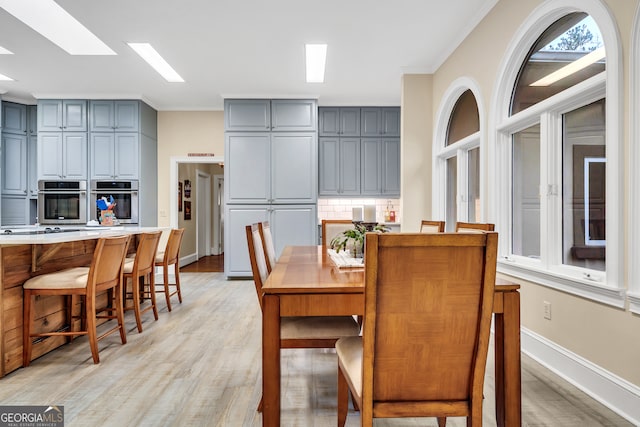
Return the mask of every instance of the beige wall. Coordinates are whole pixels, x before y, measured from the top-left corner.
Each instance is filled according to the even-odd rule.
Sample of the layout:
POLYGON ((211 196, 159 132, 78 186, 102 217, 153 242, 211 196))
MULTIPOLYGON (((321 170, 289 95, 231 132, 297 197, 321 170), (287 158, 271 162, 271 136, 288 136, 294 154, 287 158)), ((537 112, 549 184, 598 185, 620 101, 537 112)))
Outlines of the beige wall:
MULTIPOLYGON (((431 170, 431 146, 432 134, 426 130, 431 128, 443 96, 454 80, 464 76, 477 82, 481 92, 479 103, 485 107, 485 122, 481 124, 481 131, 487 133, 491 98, 495 88, 496 78, 507 47, 519 27, 533 10, 541 4, 543 0, 500 0, 478 26, 435 73, 421 81, 414 76, 405 76, 402 96, 403 125, 402 186, 403 214, 406 223, 417 220, 421 215, 427 217, 431 206, 419 198, 430 193, 431 178, 416 178, 419 169, 431 170), (415 89, 421 89, 432 105, 417 104, 413 98, 415 89), (422 126, 415 118, 429 114, 422 126), (417 141, 418 137, 429 143, 429 147, 425 147, 417 141), (424 164, 418 165, 416 159, 420 155, 424 164), (423 132, 416 138, 414 132, 423 132)), ((512 279, 522 285, 522 327, 538 334, 640 387, 640 318, 626 310, 613 308, 543 286, 512 279), (543 319, 543 301, 552 303, 552 320, 543 319)), ((622 42, 624 82, 624 153, 629 152, 629 89, 628 66, 630 62, 629 51, 632 23, 638 4, 638 0, 606 0, 617 22, 622 42)), ((485 194, 491 195, 492 188, 485 188, 485 194)))

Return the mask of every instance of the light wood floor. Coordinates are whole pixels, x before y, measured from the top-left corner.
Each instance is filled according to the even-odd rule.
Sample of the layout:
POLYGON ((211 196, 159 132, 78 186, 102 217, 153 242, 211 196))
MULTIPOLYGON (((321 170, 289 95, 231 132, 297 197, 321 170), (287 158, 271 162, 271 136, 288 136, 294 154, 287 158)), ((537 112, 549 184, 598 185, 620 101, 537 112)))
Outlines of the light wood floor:
MULTIPOLYGON (((137 334, 132 313, 127 314, 128 344, 120 345, 118 336, 111 336, 100 342, 101 364, 93 365, 86 338, 81 338, 34 361, 30 367, 20 369, 0 380, 0 405, 64 405, 66 426, 261 426, 261 415, 255 411, 260 397, 260 313, 252 281, 225 281, 221 273, 182 273, 183 304, 174 303, 170 314, 160 301, 160 319, 155 323, 150 312, 143 317, 144 332, 137 334)), ((332 350, 283 350, 283 396, 282 425, 287 426, 336 426, 336 357, 332 350)), ((523 357, 523 426, 584 427, 632 425, 526 357, 523 357)), ((493 361, 490 357, 485 390, 484 426, 495 427, 492 370, 493 361)), ((436 426, 435 419, 416 420, 377 420, 375 426, 436 426)), ((359 415, 351 410, 346 424, 351 427, 359 425, 359 415)), ((449 426, 460 427, 465 425, 464 419, 450 419, 449 426)))

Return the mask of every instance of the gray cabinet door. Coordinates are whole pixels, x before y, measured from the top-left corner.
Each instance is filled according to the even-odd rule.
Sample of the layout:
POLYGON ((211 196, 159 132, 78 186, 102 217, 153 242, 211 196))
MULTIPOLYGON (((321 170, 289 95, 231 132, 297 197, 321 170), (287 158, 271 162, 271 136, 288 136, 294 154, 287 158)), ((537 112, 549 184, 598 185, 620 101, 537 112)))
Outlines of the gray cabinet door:
POLYGON ((305 100, 298 99, 294 100, 271 100, 271 130, 279 132, 284 131, 315 131, 317 128, 317 115, 316 117, 317 106, 315 100, 305 100))
POLYGON ((269 100, 231 100, 227 99, 224 103, 225 117, 225 131, 258 131, 263 132, 271 129, 271 105, 269 100))
POLYGON ((335 107, 322 107, 318 109, 319 119, 319 136, 339 136, 340 127, 340 123, 339 108, 335 107))
POLYGON ((115 154, 114 143, 115 137, 113 132, 100 132, 96 133, 91 133, 90 140, 90 159, 91 175, 92 179, 111 179, 115 178, 115 154))
POLYGON ((316 204, 312 205, 272 205, 269 219, 272 230, 275 248, 277 257, 281 255, 282 251, 286 246, 293 245, 300 246, 317 245, 317 220, 316 204))
POLYGON ((68 132, 62 134, 63 141, 62 152, 63 179, 87 179, 87 164, 88 160, 87 155, 87 134, 83 132, 68 132))
POLYGON ((114 176, 118 179, 138 179, 139 175, 139 137, 138 133, 131 132, 129 133, 117 133, 115 135, 115 143, 114 147, 115 151, 114 156, 115 160, 114 169, 114 176))
POLYGON ((90 132, 114 132, 114 102, 110 100, 92 100, 89 104, 89 112, 90 132))
POLYGON ((381 184, 381 145, 379 139, 369 138, 363 138, 361 142, 361 164, 362 168, 361 173, 361 194, 365 195, 374 196, 380 194, 381 184))
POLYGON ((2 133, 9 133, 25 135, 27 132, 27 114, 26 105, 8 102, 2 102, 2 122, 3 124, 2 133))
POLYGON ((14 134, 3 133, 1 138, 2 144, 2 195, 14 195, 27 196, 27 136, 14 134))
POLYGON ((38 137, 37 155, 38 159, 37 163, 38 167, 38 175, 39 179, 61 179, 63 174, 62 169, 62 132, 39 132, 38 137))
POLYGON ((374 107, 367 107, 361 109, 361 135, 367 137, 378 137, 380 134, 380 125, 381 117, 380 119, 381 112, 380 108, 374 107))
POLYGON ((37 109, 38 121, 38 130, 44 132, 57 132, 62 130, 62 100, 39 100, 37 109))
POLYGON ((385 138, 381 140, 381 194, 388 196, 400 196, 400 138, 385 138))
POLYGON ((40 100, 38 103, 38 129, 45 132, 54 131, 87 132, 87 102, 84 100, 40 100))
POLYGON ((29 105, 27 108, 27 134, 30 136, 37 136, 37 106, 33 105, 29 105))
POLYGON ((359 137, 361 132, 361 123, 360 108, 356 107, 321 107, 319 110, 319 136, 359 137))
POLYGON ((231 205, 227 204, 225 207, 225 216, 224 239, 225 244, 224 269, 227 277, 247 277, 251 276, 251 269, 249 257, 245 226, 250 224, 269 220, 269 205, 231 205))
POLYGON ((38 187, 37 183, 38 179, 37 164, 37 135, 33 136, 27 136, 27 170, 28 192, 28 197, 33 199, 37 198, 38 187))
POLYGON ((361 165, 360 156, 360 138, 340 138, 340 157, 339 172, 340 188, 339 192, 341 196, 356 195, 360 195, 360 169, 361 165))
POLYGON ((266 132, 260 133, 237 133, 233 132, 225 135, 225 177, 225 193, 227 197, 226 203, 262 203, 267 204, 271 198, 271 186, 270 133, 266 132))
POLYGON ((319 148, 318 152, 319 158, 319 196, 328 196, 339 195, 340 187, 339 167, 340 163, 340 153, 339 138, 328 138, 319 138, 319 148))
POLYGON ((2 217, 1 225, 6 226, 25 225, 29 223, 29 204, 26 197, 10 196, 2 196, 1 201, 1 219, 2 217))
POLYGON ((270 203, 315 203, 317 198, 317 150, 315 133, 311 132, 304 133, 286 132, 273 132, 271 136, 271 194, 270 203))
POLYGON ((138 101, 114 101, 114 130, 117 132, 137 132, 140 130, 139 119, 139 105, 138 101))
POLYGON ((340 108, 340 128, 339 133, 341 137, 356 137, 360 136, 361 132, 361 123, 360 108, 347 107, 345 108, 340 108))
POLYGON ((386 108, 381 108, 380 133, 385 137, 400 137, 400 108, 396 107, 384 107, 386 108))

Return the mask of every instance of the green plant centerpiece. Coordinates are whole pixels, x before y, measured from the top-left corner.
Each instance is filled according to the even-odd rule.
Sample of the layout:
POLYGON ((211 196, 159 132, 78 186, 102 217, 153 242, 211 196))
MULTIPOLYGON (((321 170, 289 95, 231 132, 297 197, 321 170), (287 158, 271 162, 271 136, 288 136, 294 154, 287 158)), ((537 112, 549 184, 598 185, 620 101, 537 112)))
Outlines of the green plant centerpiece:
POLYGON ((334 237, 330 243, 330 247, 337 252, 349 250, 354 257, 362 257, 365 238, 365 234, 368 232, 374 232, 383 233, 391 230, 387 227, 380 224, 367 228, 362 222, 354 222, 354 228, 346 230, 334 237))

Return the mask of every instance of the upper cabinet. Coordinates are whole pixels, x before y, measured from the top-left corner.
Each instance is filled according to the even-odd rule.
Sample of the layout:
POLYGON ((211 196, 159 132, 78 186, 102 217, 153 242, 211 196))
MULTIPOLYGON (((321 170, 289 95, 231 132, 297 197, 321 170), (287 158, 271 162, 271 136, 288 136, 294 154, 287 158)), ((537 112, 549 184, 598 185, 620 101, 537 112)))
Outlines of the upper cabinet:
POLYGON ((40 179, 87 179, 87 134, 80 132, 71 132, 67 133, 55 132, 40 132, 38 136, 37 157, 38 155, 38 175, 40 179))
POLYGON ((380 108, 376 107, 367 107, 361 109, 361 136, 368 137, 400 137, 400 109, 396 107, 384 107, 380 108))
POLYGON ((57 131, 70 132, 87 132, 87 100, 38 100, 38 130, 45 132, 53 132, 57 131))
POLYGON ((139 129, 139 101, 132 101, 92 100, 89 105, 90 132, 137 132, 139 129))
POLYGON ((317 122, 316 113, 316 104, 314 100, 304 100, 300 99, 286 100, 282 99, 274 100, 229 99, 224 102, 225 116, 225 131, 273 131, 277 132, 284 131, 315 131, 317 122))
POLYGON ((347 107, 343 108, 331 107, 323 108, 319 108, 319 136, 360 137, 361 128, 360 130, 361 123, 360 108, 356 107, 347 107))
POLYGON ((3 132, 8 133, 26 135, 27 133, 27 110, 26 105, 9 102, 2 102, 2 114, 3 132))

